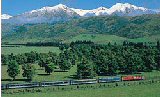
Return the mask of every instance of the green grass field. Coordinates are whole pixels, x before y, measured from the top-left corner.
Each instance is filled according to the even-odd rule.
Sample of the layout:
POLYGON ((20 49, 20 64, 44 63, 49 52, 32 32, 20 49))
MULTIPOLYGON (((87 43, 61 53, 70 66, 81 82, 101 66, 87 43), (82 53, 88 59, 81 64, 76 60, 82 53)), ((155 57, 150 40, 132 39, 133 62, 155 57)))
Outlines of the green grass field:
MULTIPOLYGON (((73 74, 74 76, 76 73, 76 65, 71 68, 68 72, 54 72, 50 75, 47 75, 42 68, 41 68, 36 64, 35 63, 36 71, 36 75, 34 77, 33 82, 42 81, 51 81, 60 80, 64 80, 71 79, 73 74)), ((24 78, 25 79, 22 75, 21 65, 20 68, 20 74, 16 77, 16 81, 10 81, 11 78, 8 76, 7 70, 7 66, 4 66, 4 64, 1 68, 2 73, 1 77, 2 81, 2 83, 23 83, 25 82, 24 78)))
POLYGON ((27 53, 28 52, 35 51, 39 53, 47 53, 51 51, 52 52, 59 53, 60 51, 58 47, 31 47, 22 46, 18 47, 1 47, 2 51, 2 54, 12 54, 10 53, 16 54, 27 53))
POLYGON ((70 39, 65 41, 65 42, 69 43, 73 41, 80 40, 90 40, 96 43, 103 44, 105 44, 109 42, 113 44, 116 42, 117 44, 121 44, 124 42, 122 41, 128 40, 126 41, 139 42, 157 42, 155 41, 160 40, 160 35, 153 36, 140 38, 133 39, 129 39, 121 37, 114 35, 108 35, 96 34, 92 35, 94 34, 83 34, 79 35, 70 39))
POLYGON ((134 39, 129 39, 130 41, 135 42, 157 42, 157 40, 160 40, 160 35, 156 35, 152 36, 146 37, 134 39))
MULTIPOLYGON (((68 72, 54 72, 50 75, 47 75, 42 68, 41 68, 36 64, 35 63, 36 70, 36 74, 33 79, 33 82, 49 81, 62 80, 66 80, 73 79, 73 75, 76 75, 77 68, 75 64, 68 72)), ((23 83, 25 82, 25 78, 22 75, 21 65, 20 68, 20 74, 17 76, 15 81, 11 81, 11 79, 8 75, 7 70, 7 66, 2 65, 1 69, 2 73, 1 77, 2 79, 2 83, 23 83)), ((144 75, 146 79, 152 79, 156 77, 160 77, 160 71, 153 71, 151 72, 143 72, 139 75, 144 75)), ((107 77, 105 76, 98 76, 95 78, 102 77, 107 77)))
POLYGON ((160 95, 160 83, 153 83, 155 84, 142 85, 128 86, 122 87, 110 88, 106 88, 90 89, 80 90, 64 91, 56 91, 52 92, 48 91, 40 93, 26 93, 22 94, 24 93, 16 94, 2 94, 2 97, 159 97, 160 95))
POLYGON ((90 40, 96 43, 103 44, 110 42, 113 43, 117 42, 118 43, 122 43, 125 39, 126 41, 126 38, 120 37, 113 35, 108 35, 96 34, 92 35, 94 34, 83 34, 79 35, 70 39, 64 42, 68 42, 66 43, 78 40, 90 40))

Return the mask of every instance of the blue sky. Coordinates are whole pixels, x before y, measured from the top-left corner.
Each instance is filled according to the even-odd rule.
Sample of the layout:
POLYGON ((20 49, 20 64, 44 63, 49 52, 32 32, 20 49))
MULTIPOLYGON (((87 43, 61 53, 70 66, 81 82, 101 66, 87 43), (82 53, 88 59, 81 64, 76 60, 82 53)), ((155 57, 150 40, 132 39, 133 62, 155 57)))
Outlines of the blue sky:
POLYGON ((117 3, 117 2, 124 3, 129 3, 133 4, 137 6, 141 6, 152 9, 160 9, 160 0, 2 0, 2 14, 7 14, 14 15, 21 14, 21 13, 35 9, 36 9, 46 6, 52 6, 56 5, 60 3, 67 5, 69 7, 85 9, 91 9, 96 8, 101 6, 108 7, 108 8, 117 3))

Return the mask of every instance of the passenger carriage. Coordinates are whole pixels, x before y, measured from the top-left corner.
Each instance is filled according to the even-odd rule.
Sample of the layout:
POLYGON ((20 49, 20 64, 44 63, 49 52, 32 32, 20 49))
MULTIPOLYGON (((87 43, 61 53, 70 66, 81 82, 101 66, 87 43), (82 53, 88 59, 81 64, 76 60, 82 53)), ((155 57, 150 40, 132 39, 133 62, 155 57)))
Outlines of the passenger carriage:
POLYGON ((56 81, 52 82, 43 82, 42 81, 41 86, 45 87, 43 86, 63 86, 70 85, 70 82, 68 81, 56 81))
POLYGON ((117 82, 121 81, 121 77, 117 76, 113 76, 115 77, 111 77, 99 78, 98 81, 99 83, 103 83, 112 82, 117 82))
POLYGON ((75 85, 86 84, 93 84, 97 83, 97 79, 84 79, 82 80, 73 80, 71 81, 71 85, 75 85))
POLYGON ((17 88, 28 88, 39 87, 39 83, 37 82, 33 83, 31 83, 19 84, 15 83, 17 84, 7 84, 6 87, 7 88, 11 89, 14 88, 12 89, 17 88))

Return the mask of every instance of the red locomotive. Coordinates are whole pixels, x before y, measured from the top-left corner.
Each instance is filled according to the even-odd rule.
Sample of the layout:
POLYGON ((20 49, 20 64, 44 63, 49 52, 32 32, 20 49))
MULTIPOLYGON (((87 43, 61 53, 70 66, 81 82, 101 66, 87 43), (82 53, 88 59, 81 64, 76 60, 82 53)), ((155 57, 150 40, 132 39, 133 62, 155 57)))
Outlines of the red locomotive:
POLYGON ((131 81, 140 80, 144 80, 144 76, 135 76, 130 75, 126 76, 122 76, 122 81, 131 81))

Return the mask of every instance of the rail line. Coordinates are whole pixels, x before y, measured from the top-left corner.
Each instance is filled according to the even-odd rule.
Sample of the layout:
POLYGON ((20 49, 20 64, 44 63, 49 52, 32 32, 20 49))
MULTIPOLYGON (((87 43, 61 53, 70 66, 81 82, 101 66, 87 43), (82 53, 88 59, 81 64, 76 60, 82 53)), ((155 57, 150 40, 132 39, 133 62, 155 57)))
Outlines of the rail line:
POLYGON ((56 86, 61 86, 76 85, 89 84, 104 83, 118 82, 125 81, 134 81, 143 80, 145 79, 144 76, 111 76, 113 77, 109 77, 94 79, 90 79, 76 80, 72 80, 56 81, 50 81, 38 82, 24 83, 20 84, 22 83, 14 83, 2 84, 1 87, 2 90, 7 89, 11 89, 24 88, 28 88, 41 87, 56 86))

